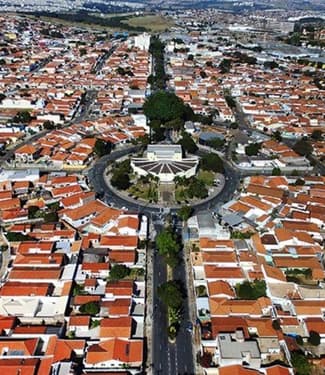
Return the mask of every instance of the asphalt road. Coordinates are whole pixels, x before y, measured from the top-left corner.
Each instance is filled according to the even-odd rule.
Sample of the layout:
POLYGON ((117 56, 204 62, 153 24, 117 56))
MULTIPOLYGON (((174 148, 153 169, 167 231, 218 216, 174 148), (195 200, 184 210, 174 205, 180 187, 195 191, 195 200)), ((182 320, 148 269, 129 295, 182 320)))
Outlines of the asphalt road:
MULTIPOLYGON (((192 343, 192 334, 186 328, 190 319, 188 298, 185 299, 183 310, 183 318, 179 332, 175 343, 169 343, 167 333, 167 322, 166 311, 157 294, 157 290, 158 286, 167 281, 167 275, 166 264, 159 254, 154 249, 153 254, 147 254, 153 257, 153 273, 152 277, 153 287, 152 344, 151 372, 154 374, 173 375, 185 375, 195 374, 195 369, 193 360, 192 343)), ((88 179, 93 188, 106 203, 119 207, 126 207, 129 211, 146 214, 154 224, 155 232, 158 233, 162 230, 165 217, 159 217, 160 208, 155 208, 143 207, 125 200, 116 195, 105 183, 104 174, 107 164, 130 153, 134 153, 139 149, 139 145, 126 148, 115 151, 99 159, 88 172, 88 179)), ((195 209, 195 213, 201 210, 217 210, 225 202, 231 199, 239 184, 240 177, 236 171, 229 163, 225 161, 225 176, 226 182, 224 187, 218 196, 207 202, 198 205, 195 209)), ((183 253, 181 253, 182 260, 178 266, 174 269, 174 279, 182 282, 185 290, 188 290, 186 275, 186 268, 183 259, 183 253)), ((174 213, 175 209, 170 211, 174 213)))
MULTIPOLYGON (((162 257, 154 250, 153 257, 153 306, 152 349, 152 365, 151 369, 153 374, 161 374, 172 375, 176 374, 185 375, 195 374, 192 351, 192 334, 186 328, 189 317, 189 309, 187 297, 184 301, 183 312, 183 317, 179 332, 177 336, 176 343, 171 343, 168 341, 167 328, 167 317, 165 308, 157 295, 157 290, 158 286, 167 281, 167 274, 166 265, 162 257)), ((174 271, 174 280, 178 280, 182 282, 186 291, 187 289, 185 264, 182 260, 174 271)), ((155 224, 155 230, 157 234, 163 229, 163 224, 155 224)))

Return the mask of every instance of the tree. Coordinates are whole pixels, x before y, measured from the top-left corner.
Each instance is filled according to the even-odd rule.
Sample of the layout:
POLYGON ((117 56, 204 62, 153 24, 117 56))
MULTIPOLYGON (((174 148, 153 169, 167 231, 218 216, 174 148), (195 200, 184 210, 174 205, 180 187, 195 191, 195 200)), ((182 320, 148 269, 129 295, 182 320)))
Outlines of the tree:
POLYGON ((201 159, 201 166, 203 170, 208 170, 220 173, 223 173, 224 171, 223 162, 221 158, 216 154, 215 153, 211 153, 209 154, 205 154, 201 159))
POLYGON ((118 170, 114 172, 111 179, 111 184, 118 189, 123 190, 125 190, 129 188, 130 186, 130 179, 128 174, 123 172, 123 171, 118 170))
POLYGON ((76 284, 73 290, 73 296, 75 296, 85 294, 84 287, 84 285, 80 284, 76 284))
POLYGON ((303 346, 302 345, 304 344, 303 339, 300 335, 296 335, 298 336, 295 336, 295 338, 297 345, 303 346))
POLYGON ((294 368, 296 372, 296 375, 310 375, 311 373, 312 367, 307 358, 302 353, 294 352, 292 353, 291 354, 291 361, 294 368))
POLYGON ((225 140, 224 139, 216 138, 218 137, 211 139, 206 142, 208 146, 218 150, 219 149, 220 149, 224 146, 225 142, 225 140))
POLYGON ((39 212, 39 207, 37 206, 29 206, 28 209, 28 217, 29 219, 33 219, 37 217, 37 213, 39 212))
POLYGON ((87 50, 84 48, 83 48, 79 49, 80 58, 81 57, 87 54, 87 50))
POLYGON ((287 38, 287 41, 288 43, 293 45, 298 46, 300 45, 300 33, 296 32, 292 34, 288 40, 287 38))
POLYGON ((322 134, 323 134, 321 130, 317 129, 312 132, 311 137, 313 140, 318 141, 322 140, 322 134))
POLYGON ((178 143, 182 146, 183 150, 184 151, 193 154, 197 152, 198 148, 192 137, 186 132, 183 132, 182 137, 178 143))
POLYGON ((227 105, 231 108, 235 108, 236 106, 236 102, 234 98, 231 95, 227 94, 229 95, 225 95, 225 99, 227 103, 227 105))
POLYGON ((276 141, 280 142, 282 141, 282 137, 280 131, 276 130, 272 135, 272 136, 276 141))
POLYGON ((272 321, 272 325, 273 329, 277 330, 281 330, 281 326, 279 321, 280 320, 276 319, 272 321))
POLYGON ((10 242, 18 242, 31 241, 33 240, 32 237, 29 236, 19 232, 7 232, 6 235, 7 240, 10 242))
POLYGON ((294 185, 297 186, 303 186, 305 184, 305 180, 301 178, 299 178, 295 181, 294 185))
POLYGON ((242 283, 236 285, 236 291, 238 298, 250 300, 255 300, 261 297, 266 296, 266 284, 264 280, 255 280, 254 282, 250 282, 246 280, 242 283))
POLYGON ((309 332, 309 336, 308 341, 311 345, 316 346, 320 345, 320 341, 321 341, 319 333, 315 331, 312 330, 309 332))
POLYGON ((30 122, 32 118, 29 112, 30 111, 22 111, 18 113, 17 113, 13 119, 13 122, 18 123, 28 123, 30 122))
POLYGON ((279 67, 278 63, 274 61, 265 61, 264 64, 263 64, 266 69, 272 69, 272 70, 279 67))
POLYGON ((3 100, 4 99, 6 98, 6 95, 2 93, 0 93, 0 104, 3 100))
POLYGON ((281 174, 281 169, 277 167, 274 167, 272 171, 272 176, 280 176, 281 174))
POLYGON ((164 124, 167 129, 172 129, 177 131, 181 130, 184 126, 184 120, 180 118, 178 118, 171 120, 164 124))
POLYGON ((185 205, 186 206, 182 206, 177 213, 180 218, 184 221, 187 221, 191 215, 191 214, 193 210, 191 206, 185 205))
POLYGON ((207 197, 208 195, 208 191, 205 184, 202 180, 195 178, 194 178, 190 180, 187 192, 189 198, 193 198, 196 197, 202 199, 207 197))
POLYGON ((124 278, 130 275, 130 269, 126 266, 122 264, 116 264, 112 266, 112 267, 109 274, 110 279, 115 280, 123 279, 124 278))
POLYGON ((51 130, 55 129, 55 126, 53 121, 46 120, 45 122, 44 120, 43 127, 44 129, 51 130))
POLYGON ((149 97, 145 102, 143 108, 145 115, 150 119, 150 125, 152 120, 157 120, 160 124, 164 124, 170 121, 177 119, 183 119, 184 121, 191 120, 190 116, 193 116, 193 111, 185 105, 183 101, 177 96, 173 93, 162 91, 158 91, 149 97))
POLYGON ((299 140, 294 144, 293 149, 295 152, 302 156, 308 156, 312 153, 313 149, 313 148, 310 143, 303 139, 299 140))
POLYGON ((223 59, 219 65, 219 68, 222 74, 229 73, 231 68, 231 60, 227 59, 223 59))
POLYGON ((101 139, 97 139, 94 148, 94 152, 100 157, 110 153, 111 149, 111 143, 105 141, 101 139))
POLYGON ((162 255, 169 266, 173 268, 174 267, 178 264, 179 259, 178 258, 178 253, 180 249, 180 247, 173 235, 171 231, 167 229, 165 229, 159 233, 156 238, 156 245, 158 249, 160 255, 162 255))
POLYGON ((79 308, 80 313, 90 315, 96 315, 100 312, 99 303, 94 301, 90 301, 92 302, 88 302, 80 306, 80 310, 79 308))
POLYGON ((257 155, 261 147, 261 144, 259 143, 251 143, 245 147, 245 152, 247 156, 252 156, 257 155))
POLYGON ((158 288, 158 295, 166 307, 171 308, 178 309, 180 308, 182 304, 183 297, 179 284, 176 282, 171 280, 161 284, 158 288))
POLYGON ((203 79, 207 77, 207 75, 205 71, 201 70, 200 73, 201 78, 203 79))

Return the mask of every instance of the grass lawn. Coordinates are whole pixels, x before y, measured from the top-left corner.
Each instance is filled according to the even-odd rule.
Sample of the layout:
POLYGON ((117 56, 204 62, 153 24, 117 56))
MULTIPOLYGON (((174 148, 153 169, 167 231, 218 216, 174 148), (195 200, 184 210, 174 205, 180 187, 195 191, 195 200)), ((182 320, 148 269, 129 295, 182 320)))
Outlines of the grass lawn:
POLYGON ((137 183, 132 185, 128 190, 129 193, 138 198, 151 201, 157 202, 158 200, 158 188, 157 184, 153 182, 148 184, 144 184, 139 182, 137 183))
POLYGON ((139 16, 131 17, 127 20, 122 22, 126 23, 131 26, 138 27, 144 27, 149 30, 154 31, 163 31, 173 26, 174 25, 173 21, 169 19, 159 15, 145 15, 143 16, 139 16))
POLYGON ((204 170, 200 170, 197 176, 197 178, 205 183, 205 185, 210 186, 212 186, 214 182, 215 174, 216 173, 212 173, 214 172, 204 170))

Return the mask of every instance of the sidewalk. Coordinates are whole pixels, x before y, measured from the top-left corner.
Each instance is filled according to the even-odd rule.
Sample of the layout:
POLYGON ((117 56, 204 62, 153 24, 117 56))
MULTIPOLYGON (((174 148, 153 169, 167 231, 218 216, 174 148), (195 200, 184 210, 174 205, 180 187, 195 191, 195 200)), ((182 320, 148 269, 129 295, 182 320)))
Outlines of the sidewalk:
POLYGON ((189 309, 190 319, 193 323, 192 344, 193 360, 195 368, 195 374, 199 375, 203 374, 202 368, 200 366, 197 361, 197 353, 199 352, 201 343, 200 338, 200 333, 197 328, 196 323, 197 318, 196 307, 196 300, 194 286, 193 281, 194 279, 190 256, 191 254, 191 248, 184 243, 184 261, 186 270, 186 274, 187 288, 189 309))
MULTIPOLYGON (((146 299, 145 306, 146 304, 145 315, 145 336, 147 340, 146 347, 147 345, 147 356, 146 361, 144 365, 144 369, 146 374, 152 374, 152 348, 153 342, 152 338, 153 332, 153 318, 152 320, 153 314, 153 282, 152 278, 153 273, 152 252, 151 246, 149 243, 146 249, 146 299)), ((149 233, 153 233, 152 223, 149 221, 149 233)), ((150 238, 148 235, 148 241, 150 238)))

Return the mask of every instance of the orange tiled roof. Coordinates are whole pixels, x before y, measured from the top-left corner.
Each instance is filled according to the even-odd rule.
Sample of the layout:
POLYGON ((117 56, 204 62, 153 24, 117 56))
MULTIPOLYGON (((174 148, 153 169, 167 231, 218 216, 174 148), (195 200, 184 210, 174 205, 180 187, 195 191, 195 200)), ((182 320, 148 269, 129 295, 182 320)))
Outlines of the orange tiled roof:
POLYGON ((104 362, 112 360, 119 361, 125 363, 141 363, 143 359, 143 340, 122 340, 116 338, 102 341, 98 344, 91 345, 88 349, 86 356, 86 363, 93 364, 104 362))

